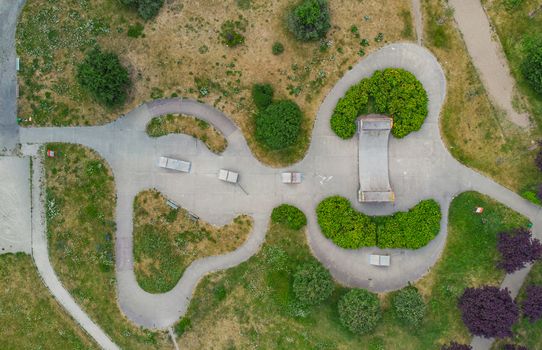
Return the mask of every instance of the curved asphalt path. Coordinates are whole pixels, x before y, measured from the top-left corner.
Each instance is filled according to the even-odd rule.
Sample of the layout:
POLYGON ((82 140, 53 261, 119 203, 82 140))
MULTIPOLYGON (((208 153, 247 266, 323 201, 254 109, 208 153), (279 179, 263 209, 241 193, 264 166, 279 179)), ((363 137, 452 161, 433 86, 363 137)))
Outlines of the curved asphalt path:
POLYGON ((116 270, 120 305, 127 316, 144 327, 164 328, 172 324, 186 311, 193 290, 203 274, 237 265, 256 253, 264 239, 271 208, 283 202, 289 202, 304 210, 308 218, 308 239, 315 256, 327 266, 338 281, 348 286, 367 288, 374 291, 385 291, 399 288, 423 276, 439 257, 445 244, 448 208, 453 195, 472 189, 489 195, 530 218, 535 224, 536 233, 541 228, 541 210, 505 188, 458 163, 447 151, 440 138, 438 120, 445 93, 446 83, 441 67, 429 51, 415 44, 395 44, 384 47, 361 61, 339 81, 324 100, 318 113, 308 154, 301 162, 289 168, 305 172, 306 178, 302 185, 290 186, 281 184, 279 175, 282 170, 265 167, 253 158, 240 131, 221 113, 213 108, 194 101, 177 99, 152 102, 141 106, 115 122, 104 126, 61 128, 29 128, 20 130, 21 143, 42 143, 52 141, 79 143, 95 149, 109 162, 116 179, 118 203, 117 208, 116 270), (398 200, 393 204, 357 204, 358 179, 356 138, 346 141, 338 139, 329 128, 329 118, 338 100, 352 84, 386 66, 404 68, 414 73, 424 86, 429 96, 429 114, 421 130, 401 140, 390 139, 390 178, 398 200), (187 269, 174 289, 164 294, 149 294, 138 287, 133 270, 132 211, 133 198, 140 191, 153 186, 166 195, 211 223, 224 224, 237 214, 246 213, 254 217, 254 230, 243 246, 228 254, 198 260, 187 269), (315 218, 315 207, 323 198, 336 194, 347 197, 360 210, 372 215, 383 215, 410 208, 422 199, 433 198, 440 202, 443 215, 440 234, 424 248, 416 250, 365 248, 351 251, 339 248, 321 234, 315 218), (153 116, 175 112, 195 115, 215 125, 227 135, 229 146, 220 157, 210 152, 201 143, 185 135, 170 135, 156 139, 148 138, 144 127, 153 116), (162 154, 193 161, 192 174, 171 173, 156 167, 155 162, 162 154), (216 179, 219 168, 235 169, 241 173, 241 184, 248 195, 239 188, 216 179), (391 267, 384 269, 368 265, 368 255, 374 252, 385 252, 392 256, 391 267))

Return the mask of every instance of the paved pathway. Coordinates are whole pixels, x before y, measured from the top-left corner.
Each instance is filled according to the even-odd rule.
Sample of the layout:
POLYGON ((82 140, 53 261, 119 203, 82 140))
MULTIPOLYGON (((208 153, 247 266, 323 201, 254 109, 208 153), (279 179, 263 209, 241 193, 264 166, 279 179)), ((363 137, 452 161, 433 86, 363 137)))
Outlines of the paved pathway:
POLYGON ((423 17, 421 7, 421 1, 419 0, 412 0, 412 9, 414 20, 415 28, 415 32, 417 40, 418 45, 422 45, 423 41, 423 17))
POLYGON ((147 327, 165 328, 172 324, 187 308, 192 291, 201 277, 209 272, 234 266, 256 253, 264 239, 271 209, 284 201, 302 208, 308 216, 308 239, 314 254, 327 266, 338 281, 348 286, 363 287, 376 291, 397 289, 425 274, 439 257, 446 240, 448 205, 455 194, 472 189, 488 194, 533 219, 542 217, 540 210, 510 191, 460 164, 451 157, 440 139, 438 117, 445 95, 446 82, 441 67, 429 51, 415 44, 393 44, 375 52, 359 63, 342 78, 329 93, 318 112, 311 145, 307 155, 302 161, 289 169, 302 171, 307 175, 304 183, 297 186, 287 186, 280 183, 280 169, 272 169, 264 166, 254 159, 241 133, 218 110, 194 101, 175 99, 145 104, 113 123, 98 127, 41 128, 20 129, 21 143, 39 143, 53 141, 81 143, 98 151, 111 165, 117 184, 117 212, 116 267, 120 305, 127 316, 137 323, 147 327), (338 100, 351 85, 385 67, 402 67, 414 73, 424 86, 429 96, 429 115, 421 130, 401 140, 391 138, 390 143, 390 178, 398 199, 394 204, 358 204, 356 200, 358 186, 357 169, 357 138, 345 141, 335 136, 329 128, 329 118, 338 100), (254 216, 255 227, 247 242, 237 250, 221 256, 199 259, 188 268, 175 288, 164 294, 148 294, 138 286, 133 272, 132 205, 134 196, 140 191, 152 186, 211 223, 224 224, 241 212, 254 216), (373 215, 389 214, 399 210, 406 210, 423 199, 434 198, 440 203, 443 213, 440 234, 424 248, 414 250, 366 248, 355 250, 340 249, 321 234, 314 215, 316 206, 323 198, 336 194, 347 197, 360 210, 373 215), (229 147, 220 157, 211 153, 198 141, 185 135, 171 135, 155 139, 147 137, 144 127, 152 117, 168 112, 193 114, 227 130, 229 147), (163 154, 192 161, 192 174, 180 174, 167 172, 155 166, 156 159, 163 154), (239 188, 216 180, 217 172, 221 167, 241 172, 241 183, 248 195, 239 188), (385 270, 368 265, 368 255, 374 252, 384 252, 392 255, 392 266, 385 270))
POLYGON ((119 349, 109 338, 102 329, 91 320, 75 301, 71 295, 63 286, 57 276, 49 259, 49 255, 45 222, 42 189, 42 166, 40 157, 35 157, 33 163, 32 186, 32 201, 33 205, 32 220, 32 256, 39 273, 45 284, 55 298, 85 331, 103 348, 109 350, 114 350, 119 349))
POLYGON ((529 127, 530 123, 528 114, 518 112, 514 110, 512 101, 514 96, 515 88, 515 81, 509 71, 508 64, 496 35, 492 32, 489 20, 479 0, 450 0, 449 3, 454 9, 454 16, 461 32, 469 53, 475 66, 480 73, 482 81, 494 103, 506 112, 507 116, 512 122, 521 127, 529 127))

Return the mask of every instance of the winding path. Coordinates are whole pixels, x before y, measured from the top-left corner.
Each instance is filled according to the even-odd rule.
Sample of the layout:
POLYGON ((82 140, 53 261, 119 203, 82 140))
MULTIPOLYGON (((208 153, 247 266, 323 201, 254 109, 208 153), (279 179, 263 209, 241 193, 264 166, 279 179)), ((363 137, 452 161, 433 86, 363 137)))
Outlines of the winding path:
POLYGON ((144 104, 117 121, 104 126, 60 128, 27 128, 20 131, 21 143, 41 143, 53 141, 79 143, 93 148, 109 162, 116 180, 118 201, 117 208, 116 270, 120 305, 126 315, 140 325, 153 328, 166 328, 176 321, 187 309, 193 289, 203 274, 237 265, 257 252, 264 239, 270 210, 280 203, 289 202, 303 209, 308 217, 308 239, 313 252, 342 284, 378 291, 397 289, 425 274, 440 256, 446 240, 448 205, 455 194, 472 189, 489 195, 532 219, 538 233, 541 226, 541 210, 505 188, 458 163, 448 152, 440 139, 438 117, 445 96, 446 82, 440 65, 428 50, 413 44, 393 44, 375 52, 359 63, 338 82, 322 103, 313 132, 313 140, 307 155, 301 162, 289 168, 306 173, 305 181, 299 186, 286 186, 280 183, 280 169, 267 168, 253 158, 240 131, 221 113, 213 108, 191 100, 170 99, 144 104), (429 114, 421 130, 401 140, 391 138, 389 146, 390 178, 398 199, 392 204, 358 204, 356 200, 358 186, 357 151, 356 137, 345 142, 334 135, 329 126, 329 118, 338 100, 352 84, 386 66, 404 68, 415 74, 427 90, 429 98, 429 114), (132 202, 138 191, 153 187, 211 223, 224 224, 241 212, 254 216, 254 230, 244 245, 228 254, 200 259, 188 268, 175 288, 164 294, 148 294, 137 285, 133 269, 132 202), (433 198, 440 203, 443 213, 440 234, 424 248, 416 250, 365 248, 351 251, 339 248, 321 234, 314 215, 316 206, 323 198, 336 194, 347 197, 359 210, 372 215, 383 215, 410 208, 422 199, 433 198), (201 143, 186 135, 170 135, 156 139, 148 138, 144 128, 152 117, 173 112, 195 115, 215 125, 227 135, 229 146, 221 156, 211 153, 201 143), (182 175, 165 172, 155 166, 156 159, 163 154, 193 161, 192 173, 182 175), (240 171, 242 185, 248 195, 239 188, 217 180, 216 175, 220 167, 240 171), (382 251, 392 255, 392 266, 384 271, 367 263, 369 254, 382 251))

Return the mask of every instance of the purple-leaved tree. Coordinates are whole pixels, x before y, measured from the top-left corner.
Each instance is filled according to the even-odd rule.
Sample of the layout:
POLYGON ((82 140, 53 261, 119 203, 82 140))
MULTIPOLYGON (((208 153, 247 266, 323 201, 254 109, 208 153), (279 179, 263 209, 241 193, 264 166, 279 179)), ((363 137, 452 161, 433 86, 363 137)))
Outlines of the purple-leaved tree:
POLYGON ((535 322, 542 318, 542 286, 534 285, 529 285, 526 290, 525 299, 523 300, 522 307, 523 315, 528 318, 530 322, 535 322))
POLYGON ((531 232, 525 228, 519 228, 499 233, 497 247, 501 255, 501 260, 498 262, 497 267, 502 269, 509 273, 516 271, 526 266, 527 263, 531 263, 541 258, 542 254, 542 245, 539 240, 531 236, 531 232))
POLYGON ((507 289, 500 290, 499 288, 491 286, 485 286, 480 288, 467 288, 459 300, 459 307, 462 313, 462 320, 466 326, 473 335, 489 338, 495 337, 500 338, 507 337, 512 335, 511 327, 518 319, 519 315, 519 311, 517 306, 512 299, 507 289))
POLYGON ((472 350, 472 347, 469 345, 465 344, 461 344, 454 341, 451 342, 451 343, 444 345, 441 348, 441 350, 472 350))

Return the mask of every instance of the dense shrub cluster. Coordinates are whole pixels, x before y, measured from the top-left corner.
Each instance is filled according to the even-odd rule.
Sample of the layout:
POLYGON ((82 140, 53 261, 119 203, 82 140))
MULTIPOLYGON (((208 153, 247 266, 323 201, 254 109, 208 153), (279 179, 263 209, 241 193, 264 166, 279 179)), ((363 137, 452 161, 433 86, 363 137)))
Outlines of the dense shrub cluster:
POLYGON ((385 219, 378 231, 377 240, 378 246, 382 248, 398 248, 407 247, 413 249, 417 249, 424 246, 437 235, 440 229, 441 212, 439 204, 433 200, 424 200, 413 207, 407 212, 398 212, 385 219))
POLYGON ((393 309, 397 318, 406 324, 416 328, 419 325, 425 315, 426 307, 424 300, 418 290, 412 286, 408 286, 395 294, 392 301, 393 309))
POLYGON ((295 102, 288 100, 275 101, 265 109, 258 112, 255 117, 255 134, 256 140, 266 147, 271 150, 278 150, 286 148, 293 145, 298 139, 301 131, 301 125, 303 116, 301 110, 295 102))
POLYGON ((307 222, 306 216, 301 210, 294 206, 286 204, 283 204, 273 209, 271 216, 272 221, 276 223, 282 224, 289 228, 294 230, 298 230, 305 226, 307 222))
POLYGON ((338 196, 325 198, 317 207, 317 219, 323 234, 340 247, 352 249, 368 246, 377 246, 383 248, 407 248, 416 249, 424 246, 436 236, 440 229, 441 212, 439 204, 433 200, 423 200, 407 212, 399 212, 391 216, 374 218, 368 216, 352 208, 350 202, 345 198, 338 196))
POLYGON ((472 350, 472 348, 470 345, 466 344, 461 344, 454 341, 451 342, 451 343, 444 345, 441 348, 441 350, 472 350))
POLYGON ((86 90, 99 102, 108 107, 115 107, 124 104, 131 83, 127 69, 121 64, 117 54, 110 52, 102 52, 98 47, 88 52, 83 62, 78 65, 77 70, 76 78, 79 84, 86 90))
POLYGON ((245 21, 234 21, 228 20, 222 24, 221 28, 220 37, 222 41, 226 46, 230 47, 234 47, 243 44, 245 41, 245 37, 240 33, 246 31, 246 25, 245 21))
POLYGON ((527 41, 526 46, 526 54, 521 66, 522 72, 525 78, 529 83, 534 90, 540 94, 542 94, 542 38, 535 38, 527 41))
POLYGON ((501 259, 498 263, 497 266, 509 273, 511 273, 525 267, 527 263, 531 263, 541 258, 542 256, 542 245, 538 239, 532 237, 529 230, 525 228, 519 228, 506 232, 501 232, 498 237, 497 247, 501 255, 501 259))
POLYGON ((334 283, 331 275, 329 271, 317 261, 303 264, 294 275, 293 290, 296 297, 302 304, 309 306, 319 304, 328 298, 332 293, 334 289, 334 283))
POLYGON ((159 12, 161 7, 163 6, 164 0, 120 0, 123 4, 131 7, 137 10, 139 16, 145 20, 148 20, 156 16, 159 12))
POLYGON ((272 86, 267 83, 262 84, 254 84, 251 91, 252 98, 254 103, 258 109, 263 110, 271 104, 273 100, 274 90, 272 86))
POLYGON ((428 113, 427 105, 428 101, 427 94, 422 85, 413 74, 405 70, 396 68, 390 68, 375 72, 372 77, 364 79, 350 88, 337 104, 330 121, 332 130, 340 137, 344 139, 352 138, 358 128, 355 123, 358 117, 363 114, 376 113, 390 115, 394 122, 392 132, 395 137, 401 138, 412 132, 420 129, 428 113))
POLYGON ((381 318, 381 310, 378 297, 374 294, 362 289, 352 289, 340 299, 338 306, 340 320, 342 324, 352 332, 356 334, 364 334, 370 332, 376 327, 377 323, 381 318))
POLYGON ((490 286, 485 286, 481 288, 467 288, 459 300, 459 305, 462 315, 462 320, 466 326, 473 335, 489 338, 495 337, 500 338, 512 336, 512 325, 518 320, 519 312, 518 308, 512 299, 508 290, 490 286))
POLYGON ((304 0, 298 5, 292 9, 287 18, 287 27, 299 41, 312 41, 317 40, 325 36, 330 27, 330 14, 327 0, 304 0))
POLYGON ((532 285, 527 287, 524 302, 523 300, 522 307, 523 315, 528 318, 530 322, 535 322, 542 318, 542 286, 532 285))

